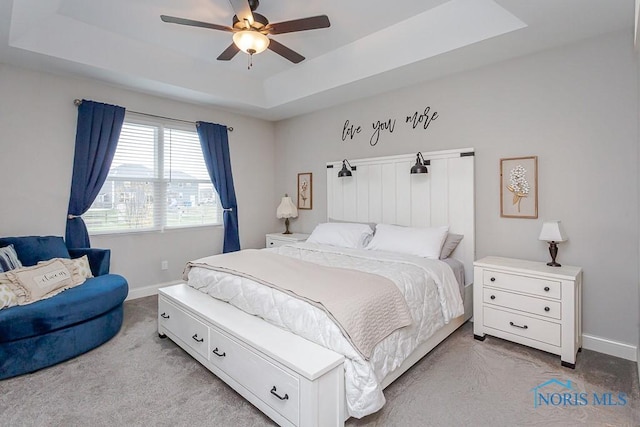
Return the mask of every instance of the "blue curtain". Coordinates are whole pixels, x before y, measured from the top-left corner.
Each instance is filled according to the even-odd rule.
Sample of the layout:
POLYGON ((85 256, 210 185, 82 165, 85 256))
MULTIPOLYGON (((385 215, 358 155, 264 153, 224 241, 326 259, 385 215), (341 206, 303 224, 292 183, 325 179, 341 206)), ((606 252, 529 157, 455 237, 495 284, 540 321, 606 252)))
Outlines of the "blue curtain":
POLYGON ((227 127, 222 125, 204 122, 197 122, 197 129, 207 169, 213 184, 220 198, 223 209, 224 233, 223 253, 232 252, 240 250, 237 205, 231 168, 227 127))
POLYGON ((113 159, 123 123, 125 114, 125 108, 86 100, 82 100, 78 108, 78 114, 73 171, 65 237, 66 245, 71 248, 90 248, 90 241, 86 226, 81 216, 88 210, 98 194, 107 177, 113 159))

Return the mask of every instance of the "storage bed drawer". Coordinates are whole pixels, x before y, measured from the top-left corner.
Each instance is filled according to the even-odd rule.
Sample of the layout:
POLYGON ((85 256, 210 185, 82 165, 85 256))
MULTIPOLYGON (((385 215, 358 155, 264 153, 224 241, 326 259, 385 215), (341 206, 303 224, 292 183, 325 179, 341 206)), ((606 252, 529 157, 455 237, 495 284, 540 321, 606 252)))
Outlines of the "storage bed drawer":
POLYGON ((212 327, 210 333, 211 352, 209 359, 211 363, 221 369, 236 380, 242 384, 259 398, 281 414, 294 424, 298 425, 299 413, 299 383, 298 378, 288 373, 246 347, 234 339, 212 327))
POLYGON ((165 328, 202 356, 209 359, 209 327, 200 321, 166 300, 160 296, 158 303, 158 318, 159 324, 165 328))

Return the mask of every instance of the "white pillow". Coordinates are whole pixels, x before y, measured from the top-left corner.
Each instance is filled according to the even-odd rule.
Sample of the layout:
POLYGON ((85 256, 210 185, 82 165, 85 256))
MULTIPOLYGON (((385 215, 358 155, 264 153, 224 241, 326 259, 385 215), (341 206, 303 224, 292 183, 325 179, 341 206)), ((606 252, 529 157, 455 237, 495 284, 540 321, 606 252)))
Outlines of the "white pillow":
POLYGON ((373 232, 370 226, 366 224, 356 223, 323 223, 316 226, 312 233, 306 241, 312 243, 324 244, 341 247, 359 249, 365 248, 371 237, 373 232))
POLYGON ((384 224, 377 224, 375 233, 371 242, 367 245, 366 249, 373 250, 387 251, 418 256, 431 259, 439 259, 442 247, 448 233, 448 226, 424 228, 416 228, 384 224))
POLYGON ((333 223, 352 223, 365 224, 367 225, 371 228, 372 234, 375 230, 376 223, 372 222, 360 223, 362 222, 343 220, 342 220, 330 218, 329 217, 328 222, 333 223))

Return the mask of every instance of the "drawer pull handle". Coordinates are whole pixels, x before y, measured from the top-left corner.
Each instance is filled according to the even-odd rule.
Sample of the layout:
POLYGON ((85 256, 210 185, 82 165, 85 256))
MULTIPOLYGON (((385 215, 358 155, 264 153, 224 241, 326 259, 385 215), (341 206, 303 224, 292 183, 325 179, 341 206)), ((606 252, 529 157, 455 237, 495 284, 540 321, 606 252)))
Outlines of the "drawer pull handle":
POLYGON ((203 342, 204 340, 204 338, 198 338, 198 337, 197 333, 192 336, 192 338, 197 342, 203 342))
POLYGON ((549 312, 550 311, 550 307, 546 306, 545 305, 544 310, 545 312, 549 312))
POLYGON ((224 353, 220 354, 218 348, 216 347, 213 351, 214 354, 220 357, 224 357, 226 356, 226 352, 222 352, 224 353))
POLYGON ((496 298, 496 296, 495 295, 491 295, 490 298, 491 300, 495 300, 496 298))
POLYGON ((272 394, 281 400, 288 400, 289 398, 288 394, 285 393, 284 397, 279 396, 276 391, 276 386, 272 386, 274 387, 270 390, 271 395, 272 394))
POLYGON ((522 326, 515 324, 512 322, 510 322, 510 324, 511 326, 523 329, 528 329, 528 326, 526 325, 522 326))
POLYGON ((165 313, 167 312, 163 312, 160 316, 165 319, 169 319, 171 317, 165 313))
POLYGON ((496 280, 496 278, 495 277, 491 277, 490 280, 491 282, 495 282, 496 280))
POLYGON ((545 288, 544 286, 544 291, 549 292, 550 290, 550 289, 547 285, 545 288))

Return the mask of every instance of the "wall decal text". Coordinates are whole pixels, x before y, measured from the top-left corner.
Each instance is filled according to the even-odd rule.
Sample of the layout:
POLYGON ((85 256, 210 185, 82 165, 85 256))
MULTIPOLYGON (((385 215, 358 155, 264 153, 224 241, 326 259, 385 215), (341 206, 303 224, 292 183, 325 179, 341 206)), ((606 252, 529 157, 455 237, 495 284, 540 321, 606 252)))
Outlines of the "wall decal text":
MULTIPOLYGON (((439 118, 438 111, 432 111, 431 106, 426 106, 423 111, 416 111, 406 116, 404 124, 411 126, 412 129, 421 128, 426 131, 434 120, 439 118)), ((379 120, 373 121, 371 125, 373 131, 369 138, 369 143, 371 147, 377 145, 381 138, 381 135, 385 133, 392 134, 396 127, 396 118, 389 118, 385 120, 379 120)), ((364 130, 360 124, 353 124, 347 119, 344 123, 341 137, 342 141, 353 140, 364 130)))

